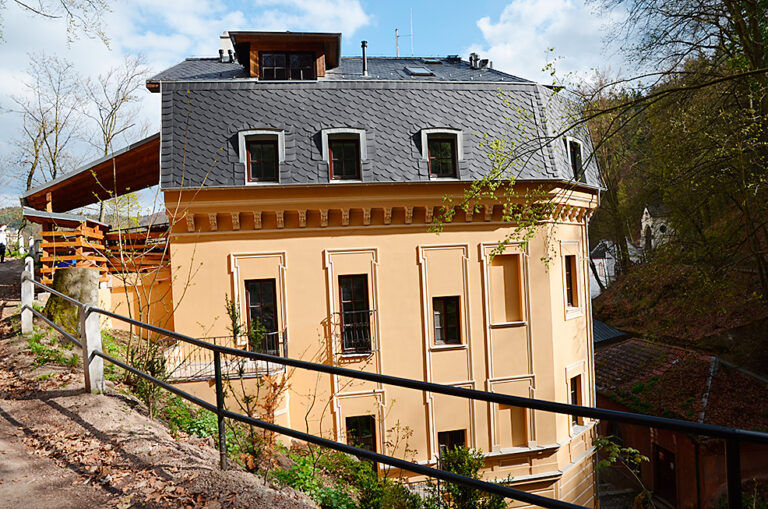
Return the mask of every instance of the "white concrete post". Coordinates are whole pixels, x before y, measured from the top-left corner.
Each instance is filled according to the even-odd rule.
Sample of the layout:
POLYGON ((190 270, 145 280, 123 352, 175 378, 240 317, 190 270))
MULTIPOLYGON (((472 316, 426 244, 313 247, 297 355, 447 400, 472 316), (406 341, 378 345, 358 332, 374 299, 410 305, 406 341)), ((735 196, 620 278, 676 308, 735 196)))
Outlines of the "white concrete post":
POLYGON ((104 392, 105 381, 104 380, 103 359, 93 353, 102 351, 102 344, 100 320, 100 315, 94 312, 89 312, 90 306, 85 306, 79 308, 80 321, 81 339, 83 351, 83 363, 85 378, 85 387, 86 391, 96 394, 100 394, 104 392))
POLYGON ((21 304, 22 308, 21 315, 21 328, 22 334, 31 334, 33 331, 33 314, 31 310, 34 298, 34 285, 31 280, 34 276, 27 269, 22 273, 21 280, 21 304))

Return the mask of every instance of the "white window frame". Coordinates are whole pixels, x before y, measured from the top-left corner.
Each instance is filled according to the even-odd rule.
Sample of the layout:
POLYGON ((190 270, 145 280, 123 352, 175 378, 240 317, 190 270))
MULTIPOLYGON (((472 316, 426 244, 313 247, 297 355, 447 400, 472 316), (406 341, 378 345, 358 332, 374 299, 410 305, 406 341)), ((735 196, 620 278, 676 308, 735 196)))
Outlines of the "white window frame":
POLYGON ((262 129, 258 129, 238 131, 238 138, 239 162, 244 164, 244 184, 247 186, 265 186, 279 184, 280 180, 280 165, 285 162, 285 132, 280 129, 271 129, 266 128, 262 129), (246 145, 248 138, 254 136, 272 136, 276 137, 278 150, 278 157, 277 182, 269 182, 249 181, 248 177, 249 171, 248 166, 246 145))
POLYGON ((584 284, 582 281, 582 259, 580 245, 580 241, 563 241, 560 242, 561 267, 562 273, 562 292, 565 315, 565 320, 568 320, 584 316, 584 284), (574 289, 578 305, 574 307, 568 305, 566 290, 566 256, 575 256, 576 264, 576 272, 575 276, 576 282, 576 288, 574 289), (575 249, 569 247, 575 245, 575 249))
MULTIPOLYGON (((590 406, 585 389, 587 388, 586 373, 586 363, 582 360, 566 366, 565 373, 566 397, 566 402, 571 405, 570 390, 570 382, 576 375, 580 377, 579 393, 581 400, 581 406, 590 406)), ((572 438, 579 434, 586 429, 587 429, 590 423, 590 419, 586 417, 579 417, 581 424, 574 424, 572 421, 572 414, 567 414, 569 421, 569 436, 572 438)))
POLYGON ((367 160, 367 150, 366 133, 365 129, 357 128, 329 128, 321 130, 321 148, 323 161, 327 164, 329 169, 328 176, 329 183, 337 183, 362 182, 362 163, 367 160), (329 139, 336 135, 350 135, 357 136, 359 141, 360 173, 360 179, 331 179, 330 174, 329 139))
POLYGON ((459 162, 464 160, 463 145, 463 131, 459 129, 449 128, 425 128, 420 131, 421 137, 421 158, 428 162, 429 158, 428 140, 430 136, 455 136, 456 140, 456 161, 457 165, 456 172, 456 177, 434 177, 429 173, 430 180, 446 180, 450 181, 459 180, 459 162))
MULTIPOLYGON (((566 142, 565 153, 566 151, 566 158, 568 162, 568 167, 570 174, 570 180, 576 182, 580 182, 578 178, 574 173, 572 165, 571 157, 571 153, 569 144, 574 143, 578 144, 580 152, 582 164, 582 171, 585 172, 584 163, 584 145, 582 141, 574 137, 566 135, 564 139, 566 142)), ((584 177, 586 178, 586 174, 584 177)))

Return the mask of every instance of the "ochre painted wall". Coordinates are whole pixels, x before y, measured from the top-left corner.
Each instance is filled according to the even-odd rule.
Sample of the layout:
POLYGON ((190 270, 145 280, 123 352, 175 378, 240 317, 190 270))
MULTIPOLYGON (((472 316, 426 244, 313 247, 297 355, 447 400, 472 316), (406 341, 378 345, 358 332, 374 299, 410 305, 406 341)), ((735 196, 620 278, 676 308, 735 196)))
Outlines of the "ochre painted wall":
MULTIPOLYGON (((512 242, 500 257, 492 258, 492 250, 514 229, 500 220, 500 206, 466 216, 463 212, 439 234, 428 231, 428 222, 444 194, 461 190, 459 186, 328 186, 321 188, 264 188, 165 195, 167 202, 175 207, 177 223, 170 241, 175 330, 194 337, 224 336, 229 333, 224 303, 227 296, 235 299, 246 317, 245 280, 270 278, 276 281, 279 329, 287 328, 289 356, 385 374, 561 402, 571 402, 570 378, 579 377, 580 403, 594 405, 594 385, 588 297, 585 216, 596 205, 595 195, 571 191, 555 219, 544 224, 526 247, 512 242), (339 275, 366 274, 373 346, 371 355, 351 356, 340 354, 339 275), (461 345, 435 345, 432 298, 459 296, 461 345), (566 309, 565 282, 565 255, 576 256, 575 288, 577 308, 566 309)), ((593 422, 573 427, 570 417, 495 405, 295 370, 280 423, 307 431, 344 442, 346 416, 375 415, 377 450, 390 454, 403 454, 384 447, 398 425, 414 431, 407 446, 418 451, 412 459, 424 464, 435 461, 438 432, 465 429, 467 445, 487 452, 486 478, 514 477, 515 481, 537 483, 543 491, 591 506, 594 493, 592 454, 593 422)), ((209 399, 214 395, 207 381, 183 384, 209 399)))

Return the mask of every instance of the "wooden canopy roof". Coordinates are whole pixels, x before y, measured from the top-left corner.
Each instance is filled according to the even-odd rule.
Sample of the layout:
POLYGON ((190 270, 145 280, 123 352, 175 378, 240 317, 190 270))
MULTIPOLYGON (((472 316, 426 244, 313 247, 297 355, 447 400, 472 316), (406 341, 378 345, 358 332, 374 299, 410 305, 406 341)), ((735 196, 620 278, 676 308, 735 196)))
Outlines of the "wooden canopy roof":
POLYGON ((159 184, 160 135, 158 133, 151 136, 84 166, 73 172, 69 173, 26 192, 22 197, 23 204, 32 208, 52 212, 64 212, 98 202, 98 201, 140 190, 159 184))

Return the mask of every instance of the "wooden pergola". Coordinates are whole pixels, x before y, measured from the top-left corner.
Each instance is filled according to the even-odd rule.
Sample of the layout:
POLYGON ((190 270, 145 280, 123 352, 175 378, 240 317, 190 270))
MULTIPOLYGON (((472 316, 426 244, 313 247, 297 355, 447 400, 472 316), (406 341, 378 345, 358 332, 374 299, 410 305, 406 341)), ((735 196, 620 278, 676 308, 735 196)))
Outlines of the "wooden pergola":
POLYGON ((163 264, 165 260, 165 245, 168 233, 163 229, 150 227, 125 231, 110 231, 110 225, 82 215, 66 212, 159 184, 159 163, 160 137, 158 133, 86 165, 77 170, 28 191, 22 197, 24 218, 43 226, 41 249, 41 282, 51 284, 56 269, 66 267, 96 267, 101 270, 101 281, 106 281, 110 272, 136 272, 163 264))

